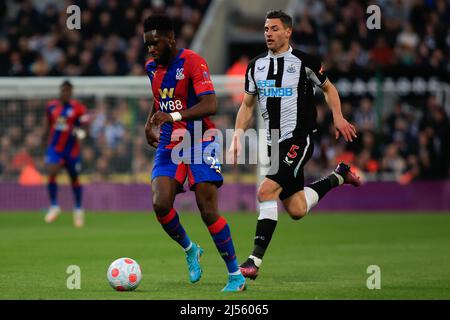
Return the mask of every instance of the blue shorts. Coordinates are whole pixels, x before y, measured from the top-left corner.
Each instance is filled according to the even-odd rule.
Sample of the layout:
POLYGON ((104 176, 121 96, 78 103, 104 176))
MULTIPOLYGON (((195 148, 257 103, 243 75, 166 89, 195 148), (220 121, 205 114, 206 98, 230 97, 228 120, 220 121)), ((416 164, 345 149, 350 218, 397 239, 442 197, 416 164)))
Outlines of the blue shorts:
POLYGON ((74 173, 79 174, 81 170, 81 160, 80 156, 72 157, 70 155, 62 153, 63 152, 57 152, 54 148, 50 147, 48 147, 45 159, 45 163, 48 164, 59 164, 65 167, 70 173, 74 173))
POLYGON ((151 179, 161 176, 167 176, 176 180, 182 185, 184 184, 187 177, 190 190, 195 190, 196 184, 200 183, 209 182, 214 184, 219 188, 223 183, 223 178, 221 174, 221 165, 217 156, 218 144, 214 142, 203 142, 201 152, 199 146, 197 150, 191 149, 190 154, 180 154, 172 160, 172 151, 176 149, 157 149, 154 162, 151 179))

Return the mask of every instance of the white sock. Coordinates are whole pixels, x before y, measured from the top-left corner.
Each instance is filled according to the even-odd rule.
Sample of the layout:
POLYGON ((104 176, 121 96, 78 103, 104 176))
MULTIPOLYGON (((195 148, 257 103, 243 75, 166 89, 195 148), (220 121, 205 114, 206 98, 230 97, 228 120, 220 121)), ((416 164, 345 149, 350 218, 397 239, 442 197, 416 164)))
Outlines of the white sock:
POLYGON ((308 212, 315 206, 316 206, 319 200, 319 196, 317 192, 313 189, 309 187, 305 187, 304 189, 305 199, 306 199, 307 211, 308 212))
POLYGON ((238 271, 231 273, 228 274, 230 275, 237 275, 241 274, 241 272, 239 269, 238 271))
POLYGON ((277 205, 277 201, 275 200, 270 200, 272 201, 268 201, 260 202, 259 207, 260 205, 260 211, 259 215, 258 220, 267 219, 277 221, 278 217, 277 205))
POLYGON ((185 252, 189 251, 192 247, 192 240, 191 242, 187 248, 184 248, 184 250, 185 252))

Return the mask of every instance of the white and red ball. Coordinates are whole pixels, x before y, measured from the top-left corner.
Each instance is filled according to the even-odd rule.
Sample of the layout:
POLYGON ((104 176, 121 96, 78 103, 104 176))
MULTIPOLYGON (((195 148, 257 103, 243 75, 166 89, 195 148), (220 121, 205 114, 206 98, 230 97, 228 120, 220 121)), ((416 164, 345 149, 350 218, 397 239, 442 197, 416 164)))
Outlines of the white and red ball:
POLYGON ((138 263, 134 260, 130 258, 124 257, 125 258, 120 258, 111 263, 108 269, 107 274, 108 281, 112 288, 118 291, 131 291, 137 288, 140 283, 142 279, 142 274, 141 269, 138 263))

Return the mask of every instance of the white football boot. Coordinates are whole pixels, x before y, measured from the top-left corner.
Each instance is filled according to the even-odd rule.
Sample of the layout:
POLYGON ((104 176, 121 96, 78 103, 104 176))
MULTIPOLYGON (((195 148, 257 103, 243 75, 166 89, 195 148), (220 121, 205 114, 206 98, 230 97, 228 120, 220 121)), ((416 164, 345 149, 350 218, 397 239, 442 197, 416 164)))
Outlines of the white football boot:
POLYGON ((51 223, 55 221, 59 215, 60 215, 61 211, 60 207, 56 205, 57 206, 51 206, 48 211, 46 215, 45 216, 45 222, 47 223, 51 223))
POLYGON ((79 208, 78 209, 74 209, 73 214, 73 220, 74 226, 78 228, 82 228, 84 226, 85 220, 85 214, 83 209, 79 208))

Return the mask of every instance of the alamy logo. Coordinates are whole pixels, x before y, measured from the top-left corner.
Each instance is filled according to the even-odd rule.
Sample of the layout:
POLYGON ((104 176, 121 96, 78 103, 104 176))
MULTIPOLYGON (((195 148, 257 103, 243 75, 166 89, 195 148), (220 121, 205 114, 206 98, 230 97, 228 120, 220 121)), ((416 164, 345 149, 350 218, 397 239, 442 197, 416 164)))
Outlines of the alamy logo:
POLYGON ((66 26, 69 30, 73 30, 75 29, 80 30, 81 28, 81 10, 79 6, 75 5, 67 6, 66 13, 71 15, 66 19, 66 26))
POLYGON ((184 68, 177 68, 176 71, 176 80, 183 80, 185 77, 184 73, 182 72, 184 72, 184 68))
POLYGON ((379 266, 377 265, 371 265, 367 267, 367 274, 371 275, 367 278, 366 285, 369 290, 380 289, 381 289, 381 270, 379 266))
POLYGON ((366 23, 366 25, 369 30, 377 29, 381 29, 381 10, 379 6, 375 5, 369 5, 366 11, 367 14, 372 14, 367 18, 366 23))
MULTIPOLYGON (((186 164, 207 164, 213 171, 220 172, 222 163, 233 164, 260 164, 263 174, 275 174, 278 170, 280 161, 278 157, 269 157, 267 153, 267 133, 270 136, 272 141, 279 141, 280 137, 280 129, 270 129, 269 133, 262 128, 257 131, 253 129, 244 130, 225 129, 225 135, 221 130, 213 129, 205 129, 201 120, 194 120, 192 129, 186 130, 186 128, 174 128, 171 137, 171 141, 178 142, 173 148, 170 154, 172 163, 176 164, 183 162, 186 164), (245 151, 239 152, 231 152, 232 145, 239 146, 237 149, 245 151), (253 152, 245 152, 251 144, 253 152), (209 141, 208 145, 199 144, 200 140, 204 142, 209 141), (257 147, 255 151, 253 147, 257 147)), ((161 101, 160 108, 161 111, 172 111, 178 110, 177 102, 171 101, 161 101), (163 105, 164 102, 168 103, 163 105)), ((279 155, 279 143, 272 143, 271 150, 273 154, 279 155)))
POLYGON ((75 265, 71 265, 67 267, 66 272, 69 276, 67 279, 66 284, 67 289, 72 290, 77 289, 81 289, 81 270, 79 266, 75 265))

